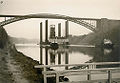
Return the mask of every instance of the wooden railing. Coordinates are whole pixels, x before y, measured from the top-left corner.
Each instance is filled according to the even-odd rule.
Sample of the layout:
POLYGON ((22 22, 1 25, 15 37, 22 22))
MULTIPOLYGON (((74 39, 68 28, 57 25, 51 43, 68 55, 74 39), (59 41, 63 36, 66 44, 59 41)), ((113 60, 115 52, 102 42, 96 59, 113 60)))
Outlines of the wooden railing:
POLYGON ((47 67, 45 68, 54 67, 58 67, 71 66, 75 66, 88 65, 88 66, 91 65, 115 65, 120 64, 120 62, 100 62, 98 63, 87 63, 75 64, 66 64, 60 65, 62 64, 56 65, 38 65, 34 67, 37 68, 42 68, 47 67))
POLYGON ((42 73, 44 76, 44 83, 47 83, 47 77, 54 77, 52 76, 56 77, 56 83, 88 83, 92 82, 90 83, 95 82, 103 82, 112 83, 112 81, 116 81, 119 80, 120 82, 120 78, 118 77, 119 78, 114 78, 113 80, 112 75, 112 73, 117 73, 115 72, 120 73, 120 67, 118 66, 119 67, 107 68, 102 68, 88 69, 71 70, 54 71, 46 71, 46 68, 53 67, 64 67, 68 66, 66 67, 71 66, 79 66, 84 65, 89 66, 94 65, 98 66, 99 65, 119 65, 120 63, 120 62, 102 62, 100 63, 91 63, 77 64, 72 64, 58 65, 38 65, 34 67, 37 68, 44 68, 44 72, 43 70, 42 73), (75 81, 73 82, 74 81, 70 82, 59 82, 59 77, 62 76, 69 76, 71 75, 87 75, 87 80, 85 81, 75 81), (107 79, 93 80, 91 79, 91 75, 92 75, 94 74, 98 75, 99 74, 107 74, 108 78, 107 79))

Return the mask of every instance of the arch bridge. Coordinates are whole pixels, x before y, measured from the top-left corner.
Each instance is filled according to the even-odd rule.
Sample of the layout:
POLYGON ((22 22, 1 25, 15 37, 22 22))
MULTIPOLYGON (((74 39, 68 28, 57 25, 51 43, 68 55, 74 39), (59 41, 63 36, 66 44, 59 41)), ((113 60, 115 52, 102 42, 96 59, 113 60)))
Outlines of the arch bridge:
POLYGON ((80 18, 68 16, 57 14, 50 14, 46 13, 42 13, 40 14, 36 14, 22 15, 0 15, 0 17, 10 18, 4 21, 0 22, 0 26, 4 26, 14 22, 27 19, 34 18, 41 18, 56 19, 62 19, 70 21, 85 27, 86 28, 94 32, 96 32, 99 27, 100 21, 101 19, 87 18, 80 18))

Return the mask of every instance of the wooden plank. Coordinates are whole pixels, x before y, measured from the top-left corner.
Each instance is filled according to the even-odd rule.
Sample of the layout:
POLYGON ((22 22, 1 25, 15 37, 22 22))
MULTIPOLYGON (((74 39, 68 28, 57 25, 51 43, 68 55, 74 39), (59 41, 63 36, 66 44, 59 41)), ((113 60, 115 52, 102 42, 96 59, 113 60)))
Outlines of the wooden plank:
MULTIPOLYGON (((87 72, 72 72, 70 73, 68 72, 68 73, 63 73, 63 74, 60 74, 60 76, 70 76, 70 75, 87 75, 87 72)), ((99 74, 107 74, 107 72, 97 72, 95 71, 95 72, 91 72, 91 75, 96 75, 96 74, 99 75, 99 74)), ((55 74, 47 74, 46 77, 55 77, 55 74)), ((118 72, 112 72, 112 73, 118 73, 118 72)), ((120 72, 119 73, 120 73, 120 72)))
POLYGON ((53 74, 51 75, 46 75, 46 77, 55 77, 57 75, 53 74))
MULTIPOLYGON (((60 74, 60 76, 64 76, 77 75, 87 75, 87 72, 70 72, 66 73, 60 74)), ((107 72, 91 72, 92 75, 99 74, 97 75, 102 74, 107 74, 107 72)), ((47 77, 55 77, 55 74, 47 74, 46 78, 47 77)))
POLYGON ((81 81, 77 81, 65 82, 58 82, 61 83, 87 83, 100 82, 107 82, 108 79, 102 79, 100 80, 91 80, 81 81))
MULTIPOLYGON (((103 79, 99 80, 91 80, 81 81, 77 81, 65 82, 58 82, 61 83, 87 83, 100 82, 107 82, 109 80, 107 79, 103 79)), ((120 78, 116 78, 111 80, 113 80, 113 81, 117 83, 119 80, 120 82, 120 78)))
MULTIPOLYGON (((72 73, 68 73, 60 74, 60 76, 64 76, 77 75, 86 75, 88 74, 83 72, 83 73, 76 72, 74 73, 73 71, 72 73)), ((108 74, 104 72, 99 73, 101 72, 97 73, 99 72, 95 73, 91 73, 92 75, 99 74, 108 74)))
POLYGON ((60 65, 62 64, 56 65, 37 65, 33 67, 38 68, 51 67, 58 67, 71 66, 75 66, 88 65, 88 66, 91 65, 114 65, 112 64, 116 65, 114 64, 120 64, 120 62, 102 62, 98 63, 88 63, 76 64, 68 64, 60 65))

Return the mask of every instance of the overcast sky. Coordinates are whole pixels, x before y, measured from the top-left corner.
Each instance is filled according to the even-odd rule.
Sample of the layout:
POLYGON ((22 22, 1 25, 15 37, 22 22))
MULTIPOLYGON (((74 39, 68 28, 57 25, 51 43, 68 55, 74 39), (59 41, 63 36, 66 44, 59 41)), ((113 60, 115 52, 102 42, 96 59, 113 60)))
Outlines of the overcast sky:
MULTIPOLYGON (((116 19, 120 19, 120 0, 0 0, 1 1, 3 1, 4 2, 0 4, 0 14, 17 14, 21 15, 26 14, 30 14, 47 13, 59 14, 73 16, 77 17, 94 18, 103 18, 116 19)), ((34 38, 39 38, 39 23, 41 22, 45 23, 44 22, 45 19, 27 19, 29 20, 25 20, 10 24, 10 25, 5 26, 5 28, 7 31, 9 35, 17 37, 34 38)), ((91 32, 91 31, 79 25, 70 22, 69 24, 70 28, 70 34, 77 35, 87 34, 87 33, 91 32)), ((57 28, 57 23, 62 23, 63 30, 64 32, 64 20, 49 20, 49 24, 55 24, 57 28)), ((62 33, 64 33, 63 31, 62 33)))

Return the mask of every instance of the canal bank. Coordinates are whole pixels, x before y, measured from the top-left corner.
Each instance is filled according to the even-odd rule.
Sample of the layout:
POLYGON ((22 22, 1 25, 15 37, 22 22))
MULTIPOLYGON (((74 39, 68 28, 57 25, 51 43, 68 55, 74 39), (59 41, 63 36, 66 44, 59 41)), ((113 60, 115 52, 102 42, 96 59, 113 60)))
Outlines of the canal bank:
POLYGON ((12 59, 13 59, 15 64, 19 66, 18 68, 19 70, 20 71, 15 73, 19 73, 24 76, 22 77, 26 79, 30 82, 27 83, 43 83, 42 78, 41 70, 42 71, 41 69, 38 70, 34 68, 34 66, 39 64, 39 62, 34 60, 31 58, 26 56, 22 53, 17 51, 15 47, 16 46, 11 46, 11 47, 8 54, 9 54, 12 59))
MULTIPOLYGON (((16 50, 16 48, 14 44, 11 43, 13 42, 11 42, 9 37, 7 33, 3 27, 0 27, 0 83, 44 83, 43 80, 42 69, 35 69, 34 66, 36 65, 40 65, 38 61, 33 60, 32 58, 28 57, 22 53, 16 50)), ((53 83, 52 80, 50 79, 51 81, 48 83, 53 83)))
POLYGON ((34 66, 39 64, 39 62, 34 60, 31 58, 26 56, 22 53, 17 51, 15 47, 13 45, 8 49, 0 49, 0 83, 45 83, 41 80, 43 79, 41 72, 43 70, 39 69, 35 69, 34 66))
POLYGON ((33 60, 33 59, 26 56, 20 52, 17 51, 16 48, 9 39, 9 37, 4 28, 2 27, 0 27, 0 83, 43 83, 41 79, 42 79, 42 77, 41 70, 38 70, 34 69, 34 66, 39 64, 39 62, 33 60))
POLYGON ((7 55, 4 51, 0 49, 0 83, 13 83, 14 81, 13 77, 12 79, 12 74, 9 70, 7 63, 8 63, 7 56, 7 55))

